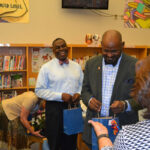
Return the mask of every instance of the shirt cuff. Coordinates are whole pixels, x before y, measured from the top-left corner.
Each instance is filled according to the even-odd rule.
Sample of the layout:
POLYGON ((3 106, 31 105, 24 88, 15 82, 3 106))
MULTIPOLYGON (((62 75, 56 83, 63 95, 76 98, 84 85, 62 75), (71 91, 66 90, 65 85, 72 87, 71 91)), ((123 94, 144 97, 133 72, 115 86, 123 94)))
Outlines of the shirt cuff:
POLYGON ((130 102, 129 104, 128 100, 125 100, 125 101, 127 104, 127 109, 124 111, 128 112, 126 111, 131 111, 132 110, 131 107, 130 102))
POLYGON ((58 93, 57 95, 57 99, 63 101, 62 98, 62 93, 58 93))
POLYGON ((93 97, 92 96, 89 100, 88 105, 89 105, 91 100, 92 100, 93 97))

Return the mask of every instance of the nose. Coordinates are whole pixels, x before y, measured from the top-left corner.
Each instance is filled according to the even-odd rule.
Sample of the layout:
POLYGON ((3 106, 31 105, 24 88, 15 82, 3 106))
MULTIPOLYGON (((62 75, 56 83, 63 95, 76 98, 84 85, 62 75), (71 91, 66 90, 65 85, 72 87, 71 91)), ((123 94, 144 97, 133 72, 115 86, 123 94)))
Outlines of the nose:
POLYGON ((111 52, 108 52, 107 55, 108 57, 112 57, 113 56, 111 52))
POLYGON ((59 50, 63 50, 64 49, 63 46, 60 46, 59 50))

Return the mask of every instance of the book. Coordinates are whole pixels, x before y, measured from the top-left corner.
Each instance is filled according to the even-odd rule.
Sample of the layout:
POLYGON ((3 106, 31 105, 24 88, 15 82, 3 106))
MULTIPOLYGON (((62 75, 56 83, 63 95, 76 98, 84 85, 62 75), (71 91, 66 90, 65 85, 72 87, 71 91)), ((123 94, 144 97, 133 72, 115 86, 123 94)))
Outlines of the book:
POLYGON ((10 59, 9 70, 13 70, 14 68, 14 56, 11 56, 10 59))
POLYGON ((15 56, 14 59, 14 66, 13 70, 17 70, 17 56, 15 56))
POLYGON ((29 87, 31 87, 35 86, 36 80, 36 79, 31 77, 30 79, 29 77, 29 87))
POLYGON ((25 56, 21 56, 21 60, 20 69, 23 70, 24 69, 25 61, 25 56))
POLYGON ((2 88, 2 74, 0 74, 0 88, 2 88))
POLYGON ((17 92, 15 91, 5 91, 1 92, 1 100, 3 100, 11 98, 17 96, 17 92))
POLYGON ((3 56, 0 56, 0 71, 3 71, 3 56))
POLYGON ((6 71, 10 70, 9 69, 10 57, 11 56, 4 56, 4 57, 3 70, 6 71))
POLYGON ((1 83, 2 83, 0 87, 3 88, 10 88, 11 86, 11 76, 9 74, 5 74, 0 77, 1 79, 1 83))
POLYGON ((32 72, 37 73, 38 73, 42 65, 51 60, 54 56, 52 49, 47 47, 48 48, 42 48, 38 50, 35 48, 32 49, 32 72))
POLYGON ((0 92, 0 103, 2 99, 2 92, 0 92))
POLYGON ((12 74, 11 77, 11 85, 12 89, 14 87, 23 87, 23 79, 22 74, 12 74))

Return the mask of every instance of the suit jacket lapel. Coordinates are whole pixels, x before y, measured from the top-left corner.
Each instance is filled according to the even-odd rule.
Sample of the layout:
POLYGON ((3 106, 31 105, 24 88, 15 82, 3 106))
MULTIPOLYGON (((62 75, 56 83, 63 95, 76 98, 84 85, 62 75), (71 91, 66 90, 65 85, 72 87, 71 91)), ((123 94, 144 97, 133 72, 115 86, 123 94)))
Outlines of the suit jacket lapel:
POLYGON ((102 57, 101 55, 97 61, 96 68, 95 67, 96 71, 96 77, 95 75, 96 83, 96 93, 97 97, 101 102, 102 98, 102 57))

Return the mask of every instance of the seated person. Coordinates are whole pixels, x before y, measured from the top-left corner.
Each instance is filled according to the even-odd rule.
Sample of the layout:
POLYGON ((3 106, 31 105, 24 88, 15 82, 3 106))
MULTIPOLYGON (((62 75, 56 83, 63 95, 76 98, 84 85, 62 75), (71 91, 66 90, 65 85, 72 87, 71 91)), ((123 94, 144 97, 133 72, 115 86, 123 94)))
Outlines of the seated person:
POLYGON ((41 101, 41 99, 36 96, 34 92, 28 91, 30 92, 25 92, 22 94, 12 98, 4 100, 1 101, 0 106, 0 148, 13 149, 13 150, 22 149, 26 149, 26 150, 30 149, 29 142, 29 138, 26 132, 28 129, 32 135, 37 136, 42 138, 43 137, 40 133, 40 131, 34 131, 33 127, 30 124, 28 120, 28 115, 29 117, 30 112, 36 111, 35 107, 36 108, 38 109, 38 107, 41 101))
POLYGON ((114 145, 112 144, 111 140, 107 137, 108 133, 108 132, 107 128, 100 123, 89 120, 89 123, 93 126, 95 131, 98 138, 99 150, 112 150, 110 149, 117 150, 142 150, 146 149, 146 150, 150 149, 150 64, 150 56, 148 56, 148 57, 144 59, 137 62, 136 67, 136 79, 133 90, 132 90, 131 94, 138 104, 144 108, 148 110, 144 113, 143 117, 148 120, 146 120, 139 122, 135 124, 123 126, 122 130, 120 130, 115 140, 114 145))

